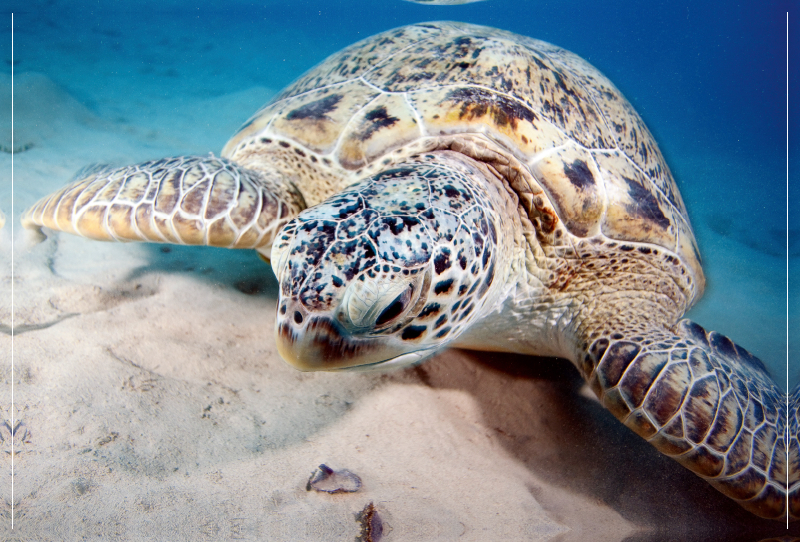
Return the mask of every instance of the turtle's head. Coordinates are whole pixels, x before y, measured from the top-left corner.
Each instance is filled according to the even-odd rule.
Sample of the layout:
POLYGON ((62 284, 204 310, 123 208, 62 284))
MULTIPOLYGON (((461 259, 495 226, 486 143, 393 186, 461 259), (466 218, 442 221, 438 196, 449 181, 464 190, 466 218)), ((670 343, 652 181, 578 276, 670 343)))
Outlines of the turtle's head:
POLYGON ((482 192, 462 169, 442 168, 437 162, 418 159, 361 182, 317 206, 304 211, 279 233, 270 258, 281 288, 275 334, 280 355, 301 370, 369 369, 413 364, 424 359, 460 335, 473 322, 483 306, 495 275, 497 216, 486 207, 482 192))

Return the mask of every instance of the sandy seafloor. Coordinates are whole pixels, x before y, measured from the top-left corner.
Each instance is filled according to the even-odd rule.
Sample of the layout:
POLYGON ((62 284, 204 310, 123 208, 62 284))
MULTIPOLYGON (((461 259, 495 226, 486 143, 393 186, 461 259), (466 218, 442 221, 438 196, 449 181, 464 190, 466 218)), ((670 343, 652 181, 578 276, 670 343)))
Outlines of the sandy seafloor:
MULTIPOLYGON (((10 14, 2 19, 0 209, 9 220, 0 232, 0 358, 2 362, 3 476, 0 486, 0 538, 15 540, 354 540, 360 531, 354 515, 372 502, 386 525, 383 540, 752 540, 786 534, 785 525, 758 520, 639 439, 597 404, 567 361, 449 350, 419 367, 387 374, 300 374, 278 357, 272 338, 277 290, 273 273, 253 252, 138 244, 104 244, 58 234, 32 246, 18 224, 22 210, 61 185, 80 167, 97 161, 122 165, 170 155, 217 153, 237 127, 280 88, 337 49, 379 31, 416 21, 450 19, 493 25, 554 42, 591 60, 621 88, 655 133, 681 187, 705 259, 708 293, 689 316, 708 328, 725 333, 765 361, 783 388, 787 379, 786 207, 784 38, 785 10, 780 3, 717 8, 714 4, 670 2, 637 11, 633 3, 491 1, 462 7, 434 8, 397 1, 230 3, 231 9, 214 11, 211 3, 143 2, 113 5, 51 1, 21 5, 15 14, 13 208, 11 197, 11 79, 10 14), (364 485, 357 493, 334 495, 305 491, 309 474, 321 463, 358 474, 364 485), (11 527, 11 427, 14 431, 14 531, 11 527), (11 284, 15 322, 12 377, 11 284)), ((796 333, 790 333, 788 378, 792 387, 800 378, 796 333)), ((796 268, 800 245, 789 239, 789 263, 796 268)), ((793 312, 800 300, 794 288, 787 299, 793 312)), ((796 236, 799 222, 792 214, 788 231, 796 236)))

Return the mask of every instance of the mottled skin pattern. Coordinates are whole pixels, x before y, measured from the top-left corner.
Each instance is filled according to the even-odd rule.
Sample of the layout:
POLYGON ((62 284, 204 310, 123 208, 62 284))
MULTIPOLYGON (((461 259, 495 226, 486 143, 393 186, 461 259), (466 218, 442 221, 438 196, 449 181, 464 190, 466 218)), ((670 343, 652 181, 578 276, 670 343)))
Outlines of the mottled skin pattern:
POLYGON ((498 252, 499 238, 512 236, 510 223, 500 214, 503 188, 479 181, 483 175, 479 166, 450 151, 421 156, 404 162, 402 167, 385 169, 300 215, 283 230, 272 251, 273 266, 280 271, 281 302, 278 311, 277 331, 281 356, 305 370, 333 369, 351 366, 356 358, 362 367, 370 364, 411 363, 434 353, 439 344, 461 334, 488 303, 493 303, 504 282, 498 268, 507 268, 510 255, 498 252))
POLYGON ((798 444, 800 387, 788 397, 769 377, 761 362, 726 338, 680 318, 703 293, 704 279, 691 225, 675 183, 654 139, 632 107, 605 77, 580 58, 553 45, 494 29, 456 23, 425 23, 392 30, 353 45, 313 68, 256 113, 226 145, 221 158, 180 158, 114 170, 90 170, 65 189, 37 204, 23 219, 29 227, 45 226, 95 238, 251 247, 270 257, 281 287, 275 336, 282 356, 304 370, 374 369, 416 363, 447 346, 558 356, 573 361, 602 402, 624 424, 752 512, 774 519, 800 518, 800 453, 798 444))

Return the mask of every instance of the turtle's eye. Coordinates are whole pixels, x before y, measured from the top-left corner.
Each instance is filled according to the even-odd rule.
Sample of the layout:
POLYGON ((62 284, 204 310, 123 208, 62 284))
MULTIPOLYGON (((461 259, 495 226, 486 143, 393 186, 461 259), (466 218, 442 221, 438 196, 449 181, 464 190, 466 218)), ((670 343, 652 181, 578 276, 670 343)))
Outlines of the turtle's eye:
POLYGON ((393 300, 381 313, 378 317, 375 323, 376 327, 381 327, 392 322, 399 316, 404 313, 409 304, 414 292, 414 288, 413 285, 409 285, 406 289, 393 300))

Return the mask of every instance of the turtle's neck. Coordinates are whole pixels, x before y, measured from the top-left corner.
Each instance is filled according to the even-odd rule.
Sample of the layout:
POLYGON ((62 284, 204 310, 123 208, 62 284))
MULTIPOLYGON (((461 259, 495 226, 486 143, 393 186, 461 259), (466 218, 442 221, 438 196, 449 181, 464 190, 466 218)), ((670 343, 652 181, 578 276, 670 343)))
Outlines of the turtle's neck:
POLYGON ((505 286, 498 290, 496 299, 486 305, 483 316, 451 346, 469 349, 568 358, 573 358, 574 345, 569 330, 574 324, 574 306, 569 296, 554 294, 526 269, 524 247, 517 247, 508 251, 512 256, 509 263, 505 286))

